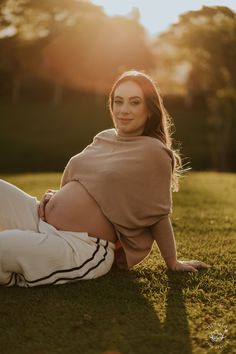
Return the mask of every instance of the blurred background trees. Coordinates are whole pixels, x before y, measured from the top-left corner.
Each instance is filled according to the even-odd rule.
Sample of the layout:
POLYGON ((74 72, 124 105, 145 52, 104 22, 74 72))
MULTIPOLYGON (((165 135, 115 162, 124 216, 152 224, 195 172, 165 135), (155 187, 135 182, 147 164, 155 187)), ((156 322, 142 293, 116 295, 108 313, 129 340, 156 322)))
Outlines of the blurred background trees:
POLYGON ((181 15, 178 22, 156 38, 150 39, 139 21, 139 13, 135 10, 128 16, 109 17, 104 13, 102 8, 87 1, 63 0, 44 0, 40 1, 26 0, 5 0, 0 2, 0 117, 1 121, 0 146, 2 153, 0 168, 2 172, 53 170, 62 169, 68 157, 82 149, 98 131, 112 126, 107 107, 107 95, 114 80, 122 71, 134 68, 151 74, 160 86, 167 108, 173 117, 176 128, 175 139, 182 141, 182 153, 189 156, 192 167, 196 169, 236 170, 236 151, 234 140, 236 133, 235 121, 236 101, 236 14, 227 7, 204 7, 198 11, 192 11, 181 15))
POLYGON ((180 16, 179 22, 173 25, 170 30, 162 34, 156 41, 157 53, 157 58, 161 57, 162 63, 167 62, 173 74, 173 80, 175 76, 174 74, 182 71, 181 79, 185 78, 184 89, 186 104, 195 109, 200 105, 206 108, 207 112, 206 118, 206 131, 212 164, 216 168, 220 170, 227 170, 231 168, 231 148, 233 144, 233 135, 230 134, 233 128, 235 121, 236 93, 236 14, 226 7, 214 7, 212 8, 204 6, 201 10, 189 12, 180 16))
MULTIPOLYGON (((108 91, 113 80, 124 67, 137 66, 142 69, 147 69, 154 65, 153 57, 146 39, 144 29, 139 23, 135 14, 129 18, 118 16, 112 19, 104 14, 101 7, 94 5, 87 1, 65 0, 45 0, 41 1, 27 0, 6 0, 1 4, 0 23, 1 29, 0 33, 1 65, 1 73, 12 79, 12 99, 19 100, 21 82, 29 76, 34 76, 39 79, 45 79, 59 83, 64 87, 70 87, 103 93, 108 91)), ((4 85, 4 80, 1 89, 4 85)))

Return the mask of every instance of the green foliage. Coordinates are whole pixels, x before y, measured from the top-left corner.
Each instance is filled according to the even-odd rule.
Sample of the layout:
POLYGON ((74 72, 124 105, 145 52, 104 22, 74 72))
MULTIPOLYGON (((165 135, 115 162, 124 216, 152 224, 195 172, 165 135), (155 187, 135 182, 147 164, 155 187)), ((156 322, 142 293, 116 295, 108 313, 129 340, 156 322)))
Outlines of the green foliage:
MULTIPOLYGON (((69 0, 43 0, 39 1, 29 0, 20 0, 16 1, 12 0, 3 0, 0 6, 1 10, 0 15, 0 22, 1 28, 6 28, 10 27, 15 30, 5 36, 14 37, 20 40, 26 41, 25 43, 27 46, 27 41, 36 41, 46 37, 51 39, 59 33, 77 25, 81 19, 87 16, 94 17, 104 16, 102 8, 91 3, 83 1, 69 0)), ((3 34, 0 38, 4 38, 3 34)))
POLYGON ((162 34, 157 42, 157 46, 167 47, 166 52, 164 50, 162 61, 164 62, 165 57, 169 58, 168 64, 172 69, 187 63, 189 64, 189 72, 186 82, 186 102, 193 107, 197 106, 200 97, 208 112, 206 117, 206 121, 208 125, 207 133, 213 167, 219 170, 229 170, 231 155, 230 149, 231 139, 231 132, 235 131, 236 121, 235 117, 236 107, 236 13, 227 8, 218 6, 212 7, 203 6, 201 10, 189 12, 180 16, 179 22, 171 26, 170 30, 162 34), (172 53, 176 53, 175 57, 172 53))
MULTIPOLYGON (((235 315, 233 311, 235 300, 233 260, 235 256, 234 247, 236 232, 235 213, 236 183, 235 174, 217 173, 190 173, 182 180, 180 192, 174 194, 174 212, 172 217, 179 259, 200 259, 210 264, 212 268, 196 273, 175 273, 167 271, 156 247, 148 258, 129 272, 121 271, 114 267, 106 276, 93 280, 51 287, 47 286, 28 289, 16 288, 0 288, 0 346, 2 354, 21 354, 32 353, 57 354, 62 353, 101 354, 116 352, 123 354, 178 354, 233 353, 235 346, 235 315), (219 343, 212 342, 210 337, 220 324, 227 328, 226 337, 219 343)), ((60 174, 34 174, 30 175, 0 176, 38 197, 49 187, 58 187, 60 174)))
POLYGON ((236 84, 236 70, 235 66, 236 58, 236 14, 228 8, 218 6, 212 7, 203 6, 201 10, 188 12, 180 16, 180 21, 171 26, 169 31, 163 33, 157 42, 157 46, 166 43, 167 46, 172 46, 172 50, 176 52, 177 56, 173 56, 169 60, 169 65, 177 66, 182 62, 188 62, 191 66, 191 71, 201 76, 201 81, 195 81, 200 86, 195 85, 192 90, 199 91, 204 91, 208 93, 214 93, 218 89, 226 86, 235 88, 236 84))

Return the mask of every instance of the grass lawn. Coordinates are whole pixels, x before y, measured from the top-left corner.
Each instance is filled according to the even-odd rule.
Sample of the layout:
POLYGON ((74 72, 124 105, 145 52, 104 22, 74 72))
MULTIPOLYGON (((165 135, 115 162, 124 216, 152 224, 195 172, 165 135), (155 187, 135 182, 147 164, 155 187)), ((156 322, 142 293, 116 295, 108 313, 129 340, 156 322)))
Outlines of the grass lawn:
MULTIPOLYGON (((110 353, 137 354, 233 353, 236 347, 235 334, 235 324, 233 274, 235 269, 233 263, 236 228, 236 175, 227 173, 201 172, 191 172, 181 181, 181 191, 174 194, 174 205, 172 219, 180 259, 198 259, 209 263, 212 267, 196 274, 190 273, 175 273, 167 270, 155 246, 149 258, 129 272, 121 271, 114 267, 109 274, 98 279, 51 287, 47 286, 28 289, 22 288, 0 288, 0 354, 106 354, 110 353), (210 339, 215 335, 216 342, 210 339), (220 333, 226 337, 220 339, 220 333)), ((15 184, 31 194, 40 197, 47 188, 58 188, 60 174, 52 173, 44 174, 0 175, 4 179, 15 184)))

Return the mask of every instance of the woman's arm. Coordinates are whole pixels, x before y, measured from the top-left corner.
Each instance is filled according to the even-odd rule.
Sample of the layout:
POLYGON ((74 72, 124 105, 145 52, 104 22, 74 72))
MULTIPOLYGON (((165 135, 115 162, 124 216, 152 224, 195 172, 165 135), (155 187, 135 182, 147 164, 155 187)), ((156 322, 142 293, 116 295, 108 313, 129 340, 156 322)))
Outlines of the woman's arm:
POLYGON ((177 271, 188 271, 197 272, 197 269, 203 268, 207 268, 210 266, 205 263, 197 260, 181 261, 177 259, 177 255, 175 239, 173 230, 171 222, 169 216, 165 216, 158 222, 150 227, 151 233, 157 244, 159 248, 161 254, 167 266, 170 270, 177 271))

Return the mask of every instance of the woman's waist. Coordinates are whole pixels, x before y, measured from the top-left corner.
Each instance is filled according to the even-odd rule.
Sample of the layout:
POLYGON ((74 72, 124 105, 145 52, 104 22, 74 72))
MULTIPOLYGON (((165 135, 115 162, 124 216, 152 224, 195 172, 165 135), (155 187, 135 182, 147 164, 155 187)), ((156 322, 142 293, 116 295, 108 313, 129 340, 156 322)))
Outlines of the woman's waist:
POLYGON ((114 250, 115 248, 115 242, 104 237, 95 237, 88 234, 88 232, 75 231, 61 230, 58 229, 54 226, 48 223, 44 220, 40 219, 39 222, 39 231, 43 233, 49 233, 61 236, 63 238, 67 241, 70 240, 75 240, 80 239, 85 241, 89 239, 90 240, 97 244, 98 242, 98 238, 100 239, 99 244, 106 246, 107 246, 107 241, 110 248, 114 250))
POLYGON ((68 214, 68 209, 66 213, 56 208, 50 211, 45 217, 46 222, 52 225, 59 230, 65 231, 80 232, 87 232, 91 236, 101 238, 109 238, 110 241, 115 242, 116 240, 116 236, 114 228, 112 224, 106 219, 102 217, 95 217, 90 213, 89 209, 85 215, 85 208, 82 213, 79 212, 68 214))

